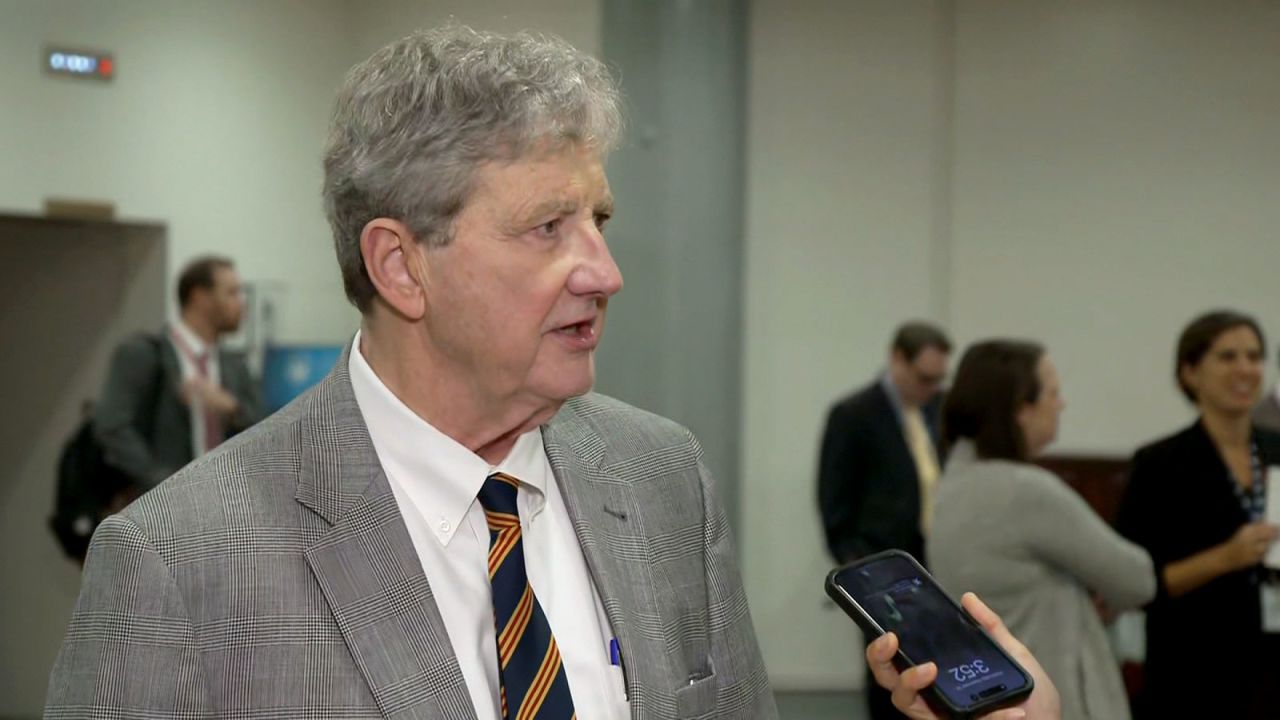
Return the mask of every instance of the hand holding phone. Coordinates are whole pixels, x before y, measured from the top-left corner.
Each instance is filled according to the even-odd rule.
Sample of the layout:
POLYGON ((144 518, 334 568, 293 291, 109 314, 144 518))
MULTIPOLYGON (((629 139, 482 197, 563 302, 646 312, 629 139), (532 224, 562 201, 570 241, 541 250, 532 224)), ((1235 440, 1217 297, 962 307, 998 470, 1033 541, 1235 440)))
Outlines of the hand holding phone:
POLYGON ((1036 710, 1035 719, 1059 717, 1057 692, 1027 650, 1009 634, 997 616, 972 595, 963 610, 910 555, 897 550, 873 555, 831 572, 827 578, 826 591, 874 641, 866 654, 878 683, 894 692, 894 705, 920 720, 939 717, 970 718, 1010 708, 991 717, 1026 717, 1027 708, 1036 710), (1039 683, 1045 683, 1045 690, 1032 694, 1039 683), (988 631, 999 633, 999 643, 988 631), (1022 664, 1026 660, 1034 673, 1022 664))
MULTIPOLYGON (((1025 703, 982 716, 984 720, 1058 720, 1061 716, 1060 699, 1056 688, 1027 648, 1010 633, 999 617, 973 593, 966 593, 961 600, 961 604, 995 641, 1030 673, 1034 679, 1035 687, 1025 703)), ((900 673, 893 662, 898 650, 897 636, 889 633, 873 641, 867 648, 866 657, 878 684, 892 692, 894 705, 908 717, 914 720, 937 720, 941 718, 926 702, 921 694, 937 680, 937 666, 933 663, 917 666, 900 673)))

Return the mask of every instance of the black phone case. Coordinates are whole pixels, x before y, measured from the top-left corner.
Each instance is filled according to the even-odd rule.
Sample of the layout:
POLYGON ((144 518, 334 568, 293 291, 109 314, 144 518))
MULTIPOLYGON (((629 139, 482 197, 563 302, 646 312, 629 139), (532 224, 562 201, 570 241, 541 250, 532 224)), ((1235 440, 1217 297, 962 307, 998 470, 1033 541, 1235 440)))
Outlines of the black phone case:
MULTIPOLYGON (((967 720, 1021 702, 1034 691, 1034 680, 1029 672, 1003 650, 956 600, 946 593, 918 561, 908 553, 898 550, 887 550, 834 569, 828 575, 825 582, 825 589, 829 597, 846 612, 862 631, 868 643, 884 634, 870 617, 840 589, 835 581, 838 574, 849 568, 858 567, 892 556, 899 556, 907 560, 918 572, 938 589, 1009 661, 1027 680, 1025 688, 1007 695, 995 697, 972 706, 961 708, 954 705, 932 684, 921 694, 934 711, 959 720, 967 720)), ((892 661, 900 672, 914 665, 900 648, 892 661)))

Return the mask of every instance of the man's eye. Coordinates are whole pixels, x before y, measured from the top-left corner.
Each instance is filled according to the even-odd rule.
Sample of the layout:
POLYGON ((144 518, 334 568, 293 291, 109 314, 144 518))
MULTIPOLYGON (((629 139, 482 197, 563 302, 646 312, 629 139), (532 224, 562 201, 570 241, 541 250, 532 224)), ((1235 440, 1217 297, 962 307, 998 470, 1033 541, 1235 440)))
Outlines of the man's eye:
POLYGON ((596 213, 594 216, 594 221, 598 230, 603 230, 611 217, 611 215, 607 213, 596 213))
POLYGON ((554 219, 541 224, 536 228, 536 232, 540 235, 548 237, 553 236, 557 233, 561 223, 560 219, 554 219))

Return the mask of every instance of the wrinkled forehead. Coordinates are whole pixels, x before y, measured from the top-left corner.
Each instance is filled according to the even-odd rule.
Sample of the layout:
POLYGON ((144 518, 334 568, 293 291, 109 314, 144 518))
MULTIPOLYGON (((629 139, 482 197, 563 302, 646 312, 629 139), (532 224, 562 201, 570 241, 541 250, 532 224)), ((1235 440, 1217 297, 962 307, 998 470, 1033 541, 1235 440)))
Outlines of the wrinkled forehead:
POLYGON ((612 206, 612 195, 604 169, 605 155, 593 145, 575 142, 548 142, 533 147, 521 155, 487 161, 479 164, 473 173, 471 192, 465 205, 478 198, 499 193, 516 204, 546 203, 550 202, 580 204, 585 201, 595 206, 604 205, 612 206))

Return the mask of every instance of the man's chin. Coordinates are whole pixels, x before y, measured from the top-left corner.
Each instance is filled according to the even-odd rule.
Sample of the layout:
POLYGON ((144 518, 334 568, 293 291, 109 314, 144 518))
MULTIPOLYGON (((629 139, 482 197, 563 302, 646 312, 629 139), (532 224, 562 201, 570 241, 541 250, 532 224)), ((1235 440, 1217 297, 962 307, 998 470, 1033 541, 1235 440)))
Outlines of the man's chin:
POLYGON ((558 382, 554 387, 548 388, 548 392, 543 395, 560 404, 570 399, 584 395, 590 392, 594 385, 594 373, 587 377, 568 382, 558 382))

